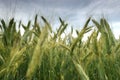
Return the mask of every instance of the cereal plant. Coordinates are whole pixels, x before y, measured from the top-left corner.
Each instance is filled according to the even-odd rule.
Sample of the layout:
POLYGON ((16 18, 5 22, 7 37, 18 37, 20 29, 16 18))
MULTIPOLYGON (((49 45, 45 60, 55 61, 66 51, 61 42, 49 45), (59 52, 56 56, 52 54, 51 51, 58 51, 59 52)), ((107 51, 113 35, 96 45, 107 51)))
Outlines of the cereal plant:
POLYGON ((73 28, 71 28, 71 32, 66 33, 64 38, 62 37, 61 36, 69 26, 70 25, 63 20, 64 19, 59 18, 60 23, 61 23, 57 30, 53 31, 51 24, 47 20, 45 17, 41 16, 42 21, 43 19, 44 25, 40 25, 38 18, 41 18, 37 15, 36 14, 35 19, 33 25, 31 22, 33 21, 28 21, 28 24, 26 25, 23 24, 21 20, 17 26, 16 23, 17 23, 14 18, 10 19, 8 25, 7 22, 2 19, 0 21, 0 80, 119 80, 120 78, 120 40, 115 39, 114 35, 110 27, 110 26, 105 18, 101 18, 99 22, 94 19, 90 18, 89 17, 85 24, 81 30, 76 30, 77 37, 72 36, 73 32, 73 28), (83 41, 84 34, 85 34, 91 31, 92 33, 89 35, 87 40, 83 41), (25 31, 23 35, 21 35, 21 32, 20 27, 22 27, 25 31), (90 20, 93 24, 91 25, 89 24, 90 20))

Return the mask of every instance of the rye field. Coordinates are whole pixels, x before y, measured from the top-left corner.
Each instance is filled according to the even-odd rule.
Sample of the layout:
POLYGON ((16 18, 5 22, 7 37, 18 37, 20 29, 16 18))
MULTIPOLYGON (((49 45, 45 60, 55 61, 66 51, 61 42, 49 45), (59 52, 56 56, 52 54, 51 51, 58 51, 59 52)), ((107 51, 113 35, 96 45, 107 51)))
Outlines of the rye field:
POLYGON ((33 19, 34 24, 30 21, 29 20, 27 25, 23 24, 21 20, 18 25, 14 18, 10 19, 9 22, 2 19, 0 21, 0 80, 120 80, 120 39, 116 39, 111 29, 111 27, 105 18, 102 18, 98 21, 90 17, 84 24, 84 26, 79 30, 75 30, 77 37, 74 37, 73 34, 74 27, 71 27, 71 31, 66 34, 64 33, 67 28, 70 25, 62 19, 58 18, 60 24, 56 31, 53 31, 53 28, 46 18, 42 16, 38 17, 38 15, 36 15, 34 21, 33 19), (84 35, 90 32, 91 30, 91 33, 85 41, 83 39, 84 35), (38 18, 40 18, 44 23, 44 25, 41 25, 38 20, 38 18), (21 35, 21 28, 25 29, 23 35, 21 35), (61 37, 62 34, 66 35, 64 36, 66 37, 61 37), (91 21, 92 25, 88 25, 91 21))

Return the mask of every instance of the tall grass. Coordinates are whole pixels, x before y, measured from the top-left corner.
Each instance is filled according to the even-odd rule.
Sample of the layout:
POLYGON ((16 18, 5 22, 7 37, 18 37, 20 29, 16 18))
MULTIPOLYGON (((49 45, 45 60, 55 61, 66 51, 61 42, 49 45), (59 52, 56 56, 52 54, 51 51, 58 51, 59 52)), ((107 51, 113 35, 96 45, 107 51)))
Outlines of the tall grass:
POLYGON ((56 32, 53 31, 51 25, 42 15, 41 19, 43 20, 44 24, 45 25, 40 25, 37 20, 38 16, 36 14, 35 18, 34 23, 33 25, 30 20, 27 25, 22 24, 20 20, 18 27, 13 17, 9 22, 9 24, 2 19, 0 25, 1 32, 0 35, 0 80, 119 80, 120 78, 120 41, 115 39, 115 38, 109 24, 108 23, 105 18, 101 18, 99 22, 93 19, 89 18, 81 30, 76 30, 77 37, 72 36, 73 32, 73 28, 71 28, 71 32, 67 33, 64 38, 62 37, 61 36, 67 28, 69 24, 68 24, 63 20, 59 17, 60 24, 61 22, 60 26, 56 32), (86 41, 82 41, 84 34, 85 34, 90 31, 92 31, 92 32, 86 41), (25 31, 23 35, 20 34, 20 28, 21 26, 25 31), (90 20, 93 24, 92 28, 89 24, 90 20), (16 28, 19 28, 19 30, 16 30, 16 28))

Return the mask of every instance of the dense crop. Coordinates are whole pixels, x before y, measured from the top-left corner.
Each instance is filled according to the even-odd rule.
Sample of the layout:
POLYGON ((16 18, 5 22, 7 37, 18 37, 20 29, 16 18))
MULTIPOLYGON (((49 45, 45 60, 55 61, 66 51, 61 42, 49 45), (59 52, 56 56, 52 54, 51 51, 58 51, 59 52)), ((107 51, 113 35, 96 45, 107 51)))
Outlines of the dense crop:
POLYGON ((111 29, 106 19, 102 18, 101 17, 100 22, 97 22, 96 20, 89 18, 81 30, 76 30, 77 37, 72 36, 73 32, 73 28, 71 28, 71 32, 67 33, 64 38, 60 36, 65 33, 64 32, 66 29, 68 25, 65 21, 60 18, 59 19, 61 24, 59 28, 58 28, 56 32, 53 31, 50 23, 42 16, 41 19, 43 20, 44 24, 45 25, 39 25, 37 18, 37 14, 35 18, 33 25, 30 20, 27 25, 22 24, 21 20, 18 26, 15 24, 17 24, 14 19, 14 18, 10 20, 8 24, 2 18, 0 25, 1 32, 0 35, 0 80, 120 80, 120 40, 115 39, 115 38, 111 29), (92 31, 92 33, 88 38, 87 40, 83 41, 84 34, 85 34, 90 31, 92 31), (22 27, 25 31, 23 35, 20 34, 20 27, 22 27), (89 26, 89 25, 90 20, 92 22, 94 26, 89 26))

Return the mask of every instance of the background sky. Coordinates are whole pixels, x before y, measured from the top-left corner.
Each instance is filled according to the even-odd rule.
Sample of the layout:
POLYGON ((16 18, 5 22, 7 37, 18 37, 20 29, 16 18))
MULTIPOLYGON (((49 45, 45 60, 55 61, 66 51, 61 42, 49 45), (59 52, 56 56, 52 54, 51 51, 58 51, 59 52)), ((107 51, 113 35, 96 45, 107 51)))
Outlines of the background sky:
POLYGON ((65 20, 76 29, 78 29, 82 27, 86 20, 89 16, 92 16, 92 18, 99 20, 100 18, 104 16, 109 22, 111 26, 116 38, 118 38, 120 34, 120 0, 0 0, 0 19, 2 18, 7 19, 13 17, 15 17, 17 21, 21 20, 25 23, 27 23, 28 20, 30 20, 34 19, 35 14, 39 14, 40 16, 42 15, 46 17, 54 26, 57 26, 58 22, 58 17, 60 17, 65 20))

